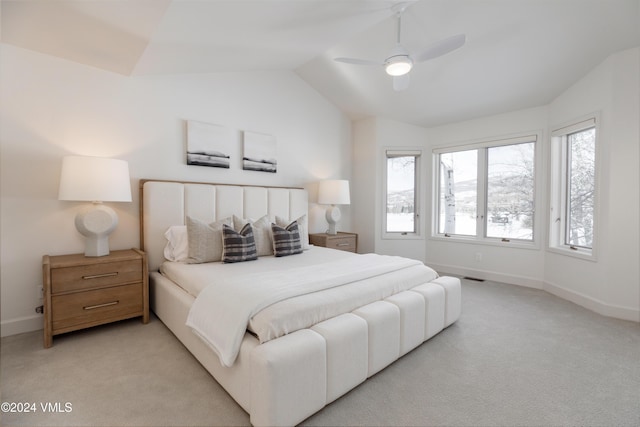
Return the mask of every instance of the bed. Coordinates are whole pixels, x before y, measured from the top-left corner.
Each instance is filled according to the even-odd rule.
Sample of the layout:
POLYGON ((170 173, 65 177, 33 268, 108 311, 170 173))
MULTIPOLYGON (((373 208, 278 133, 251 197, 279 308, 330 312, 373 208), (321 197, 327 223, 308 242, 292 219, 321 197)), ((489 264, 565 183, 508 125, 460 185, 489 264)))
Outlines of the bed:
MULTIPOLYGON (((366 254, 362 255, 308 245, 308 195, 304 189, 213 184, 150 180, 140 180, 141 245, 148 257, 150 276, 150 306, 158 317, 249 415, 252 425, 296 425, 456 321, 461 313, 460 280, 440 275, 421 263, 403 258, 366 254), (255 234, 256 259, 243 262, 208 262, 206 257, 191 263, 184 262, 184 241, 181 250, 167 246, 168 239, 178 246, 171 233, 189 226, 189 246, 197 242, 196 225, 223 223, 223 256, 232 261, 231 239, 240 231, 255 234), (287 257, 264 253, 283 229, 283 235, 296 250, 287 257), (270 235, 260 223, 278 223, 270 235), (174 251, 182 253, 183 258, 173 261, 174 251)), ((190 247, 190 255, 201 250, 190 247)))

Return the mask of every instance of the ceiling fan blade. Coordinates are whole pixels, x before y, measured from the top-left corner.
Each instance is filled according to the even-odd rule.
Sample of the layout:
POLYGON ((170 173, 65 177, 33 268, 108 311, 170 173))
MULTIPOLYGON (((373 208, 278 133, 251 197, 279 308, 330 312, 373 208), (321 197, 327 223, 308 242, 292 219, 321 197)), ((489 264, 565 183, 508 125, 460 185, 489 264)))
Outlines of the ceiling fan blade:
POLYGON ((397 76, 393 77, 393 89, 396 91, 402 91, 407 89, 409 85, 410 81, 410 74, 408 73, 401 76, 397 76))
POLYGON ((425 51, 413 57, 416 62, 420 62, 436 58, 446 54, 463 46, 466 41, 466 36, 462 33, 457 35, 446 38, 435 43, 425 51))
POLYGON ((373 65, 382 66, 383 64, 375 61, 362 59, 353 58, 337 57, 339 58, 334 58, 335 61, 340 62, 351 64, 360 65, 373 65))

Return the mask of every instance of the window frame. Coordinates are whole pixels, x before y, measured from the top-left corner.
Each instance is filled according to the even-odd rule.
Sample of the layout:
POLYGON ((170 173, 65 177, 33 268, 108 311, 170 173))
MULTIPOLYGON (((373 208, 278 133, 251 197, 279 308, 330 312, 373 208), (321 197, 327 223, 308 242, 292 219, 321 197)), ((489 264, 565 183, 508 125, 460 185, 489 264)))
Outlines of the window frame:
POLYGON ((548 239, 547 250, 551 252, 574 257, 590 261, 597 261, 599 209, 599 202, 600 146, 598 142, 600 135, 600 123, 599 114, 595 113, 556 127, 550 134, 550 157, 549 162, 550 168, 549 191, 548 239), (569 188, 570 183, 568 162, 570 158, 567 136, 587 129, 595 128, 594 167, 593 225, 592 232, 593 238, 591 248, 567 244, 566 237, 568 232, 569 188))
POLYGON ((423 149, 414 147, 383 147, 382 154, 382 195, 381 238, 385 240, 417 240, 424 239, 423 232, 423 221, 421 213, 423 210, 424 198, 422 192, 423 162, 423 149), (387 180, 388 176, 387 167, 387 162, 390 157, 402 157, 405 156, 411 156, 415 157, 414 185, 414 232, 393 232, 387 231, 387 180))
POLYGON ((540 160, 542 156, 541 131, 534 131, 500 137, 488 138, 459 144, 435 146, 432 150, 432 207, 430 239, 451 242, 457 242, 528 249, 541 249, 540 237, 541 221, 539 216, 540 190, 540 160), (523 143, 534 143, 533 184, 533 202, 534 208, 533 217, 532 236, 531 240, 510 238, 492 237, 487 237, 488 183, 488 148, 515 145, 523 143), (477 200, 476 235, 445 234, 439 232, 440 175, 439 154, 478 149, 477 159, 478 163, 477 177, 477 200))

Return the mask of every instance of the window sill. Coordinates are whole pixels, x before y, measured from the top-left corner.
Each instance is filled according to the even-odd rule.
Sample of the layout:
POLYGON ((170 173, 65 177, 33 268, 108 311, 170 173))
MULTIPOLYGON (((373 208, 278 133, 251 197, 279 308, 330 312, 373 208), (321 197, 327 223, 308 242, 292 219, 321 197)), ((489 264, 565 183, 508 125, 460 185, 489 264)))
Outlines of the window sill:
POLYGON ((504 248, 522 249, 529 250, 540 250, 540 245, 535 242, 536 241, 529 242, 521 240, 516 240, 502 241, 499 239, 492 239, 488 238, 480 239, 472 237, 456 236, 446 237, 442 235, 432 235, 429 239, 433 241, 470 244, 486 246, 492 246, 504 248))
POLYGON ((595 262, 597 261, 594 251, 581 248, 571 249, 567 246, 558 246, 554 247, 548 247, 547 251, 557 254, 571 257, 588 261, 595 262))
POLYGON ((424 237, 418 234, 414 233, 409 233, 405 234, 399 233, 383 233, 382 237, 381 235, 382 240, 424 240, 424 237))

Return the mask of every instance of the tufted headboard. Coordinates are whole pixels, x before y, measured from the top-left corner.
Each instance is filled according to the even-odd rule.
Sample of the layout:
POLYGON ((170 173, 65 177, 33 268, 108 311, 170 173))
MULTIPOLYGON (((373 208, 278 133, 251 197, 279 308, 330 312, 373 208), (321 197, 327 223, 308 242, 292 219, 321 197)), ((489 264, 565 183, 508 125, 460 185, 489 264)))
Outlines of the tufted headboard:
POLYGON ((259 218, 267 214, 272 221, 276 215, 289 219, 295 219, 308 213, 308 192, 301 188, 266 187, 153 180, 140 180, 140 239, 141 249, 147 253, 149 271, 157 271, 164 260, 165 232, 171 225, 184 225, 188 215, 208 223, 233 215, 243 218, 259 218))

